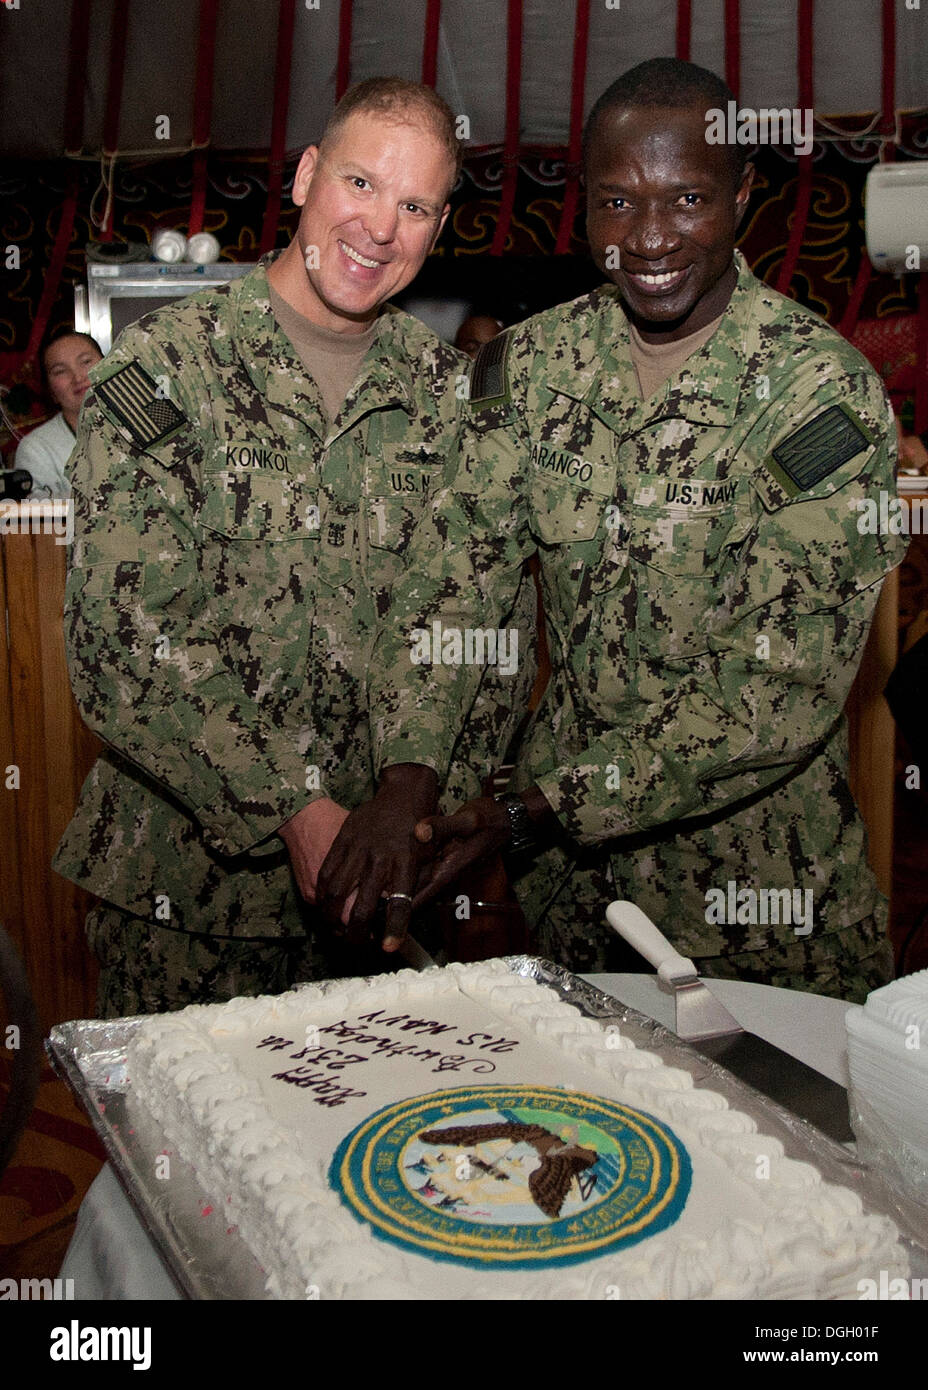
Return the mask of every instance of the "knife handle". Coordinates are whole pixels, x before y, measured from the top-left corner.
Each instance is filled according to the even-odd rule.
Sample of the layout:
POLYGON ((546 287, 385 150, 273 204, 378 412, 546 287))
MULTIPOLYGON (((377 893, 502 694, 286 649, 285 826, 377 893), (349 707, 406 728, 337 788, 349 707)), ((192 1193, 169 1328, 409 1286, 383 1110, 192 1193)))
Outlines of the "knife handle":
POLYGON ((684 982, 688 979, 698 979, 696 968, 690 959, 680 955, 652 921, 634 903, 627 901, 615 901, 606 908, 606 918, 610 926, 656 969, 661 980, 668 984, 684 982))

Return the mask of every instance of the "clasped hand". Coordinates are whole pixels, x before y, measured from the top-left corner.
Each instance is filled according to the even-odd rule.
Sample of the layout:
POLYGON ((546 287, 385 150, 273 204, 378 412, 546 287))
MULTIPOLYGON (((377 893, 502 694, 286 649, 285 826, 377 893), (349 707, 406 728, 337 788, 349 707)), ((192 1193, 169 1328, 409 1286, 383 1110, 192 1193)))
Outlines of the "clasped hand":
POLYGON ((469 865, 504 846, 511 839, 507 810, 491 798, 474 799, 449 816, 436 815, 437 780, 432 770, 411 764, 385 769, 377 795, 348 815, 324 862, 318 877, 316 900, 329 919, 347 924, 349 939, 358 944, 366 937, 381 900, 386 899, 386 925, 382 946, 387 952, 399 949, 407 933, 412 912, 431 900, 469 865), (351 896, 357 894, 352 910, 351 896))

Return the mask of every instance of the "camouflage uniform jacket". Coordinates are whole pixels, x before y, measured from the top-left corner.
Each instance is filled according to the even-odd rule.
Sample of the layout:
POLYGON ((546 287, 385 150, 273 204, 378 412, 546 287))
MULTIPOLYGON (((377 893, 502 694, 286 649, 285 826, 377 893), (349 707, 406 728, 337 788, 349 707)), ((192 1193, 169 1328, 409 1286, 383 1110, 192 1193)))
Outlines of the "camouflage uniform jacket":
MULTIPOLYGON (((575 847, 610 863, 619 895, 632 897, 693 955, 765 949, 773 939, 764 924, 713 925, 705 920, 708 888, 812 888, 817 930, 836 930, 871 913, 880 896, 866 862, 865 833, 848 787, 845 701, 860 659, 882 579, 905 553, 901 537, 861 534, 859 503, 894 489, 895 440, 883 385, 862 357, 816 316, 758 282, 737 252, 738 281, 720 327, 657 394, 642 402, 629 349, 629 326, 613 286, 538 315, 484 348, 473 367, 469 424, 452 486, 439 493, 415 540, 408 577, 395 593, 396 615, 384 637, 376 687, 378 765, 413 760, 442 768, 475 672, 464 667, 410 665, 404 650, 410 625, 495 626, 506 617, 521 558, 538 550, 552 662, 552 677, 518 762, 518 786, 538 783, 575 847)), ((547 864, 556 866, 528 906, 536 921, 569 867, 559 850, 540 859, 536 886, 547 864)))
MULTIPOLYGON (((118 906, 150 921, 167 894, 171 925, 244 937, 298 932, 292 876, 278 827, 296 811, 322 795, 351 807, 373 793, 373 779, 365 680, 375 628, 404 559, 414 522, 442 477, 456 438, 466 360, 417 320, 388 307, 359 377, 330 427, 319 394, 270 311, 265 262, 240 281, 157 311, 125 331, 93 376, 71 465, 75 500, 75 540, 66 598, 66 628, 72 685, 84 720, 109 745, 91 772, 55 860, 56 870, 118 906)), ((457 794, 479 793, 480 754, 471 750, 474 775, 457 794)), ((496 726, 486 740, 493 752, 502 730, 496 726)))

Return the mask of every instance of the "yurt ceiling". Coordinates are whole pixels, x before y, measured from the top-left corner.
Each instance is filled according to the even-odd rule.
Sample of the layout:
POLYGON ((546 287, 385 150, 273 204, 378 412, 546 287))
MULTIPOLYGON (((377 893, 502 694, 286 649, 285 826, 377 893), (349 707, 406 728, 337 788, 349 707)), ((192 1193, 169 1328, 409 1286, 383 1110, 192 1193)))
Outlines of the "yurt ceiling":
POLYGON ((505 0, 78 0, 4 0, 0 7, 0 149, 14 157, 182 152, 196 145, 222 150, 298 150, 318 136, 338 94, 350 82, 385 73, 430 80, 469 124, 473 147, 502 145, 508 132, 523 147, 565 147, 579 117, 615 76, 641 59, 675 52, 726 75, 743 105, 756 108, 812 105, 819 115, 875 114, 891 122, 893 112, 919 109, 928 104, 928 1, 906 0, 505 0), (800 98, 802 61, 806 61, 807 89, 800 98))

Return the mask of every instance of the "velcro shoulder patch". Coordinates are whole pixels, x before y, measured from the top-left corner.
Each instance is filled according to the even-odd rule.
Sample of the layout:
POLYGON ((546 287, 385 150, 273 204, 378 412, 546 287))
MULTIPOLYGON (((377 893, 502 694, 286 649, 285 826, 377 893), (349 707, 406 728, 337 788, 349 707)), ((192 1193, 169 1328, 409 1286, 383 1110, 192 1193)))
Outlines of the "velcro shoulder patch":
POLYGON ((186 417, 163 392, 152 377, 137 361, 133 361, 93 387, 95 395, 126 429, 139 447, 147 448, 165 441, 187 422, 186 417))
POLYGON ((506 331, 482 346, 475 359, 471 370, 469 399, 471 406, 485 407, 508 403, 510 396, 510 390, 507 361, 511 334, 506 331))
POLYGON ((872 434, 845 404, 836 404, 826 409, 774 446, 768 467, 789 497, 795 497, 811 489, 849 460, 876 442, 872 434))

